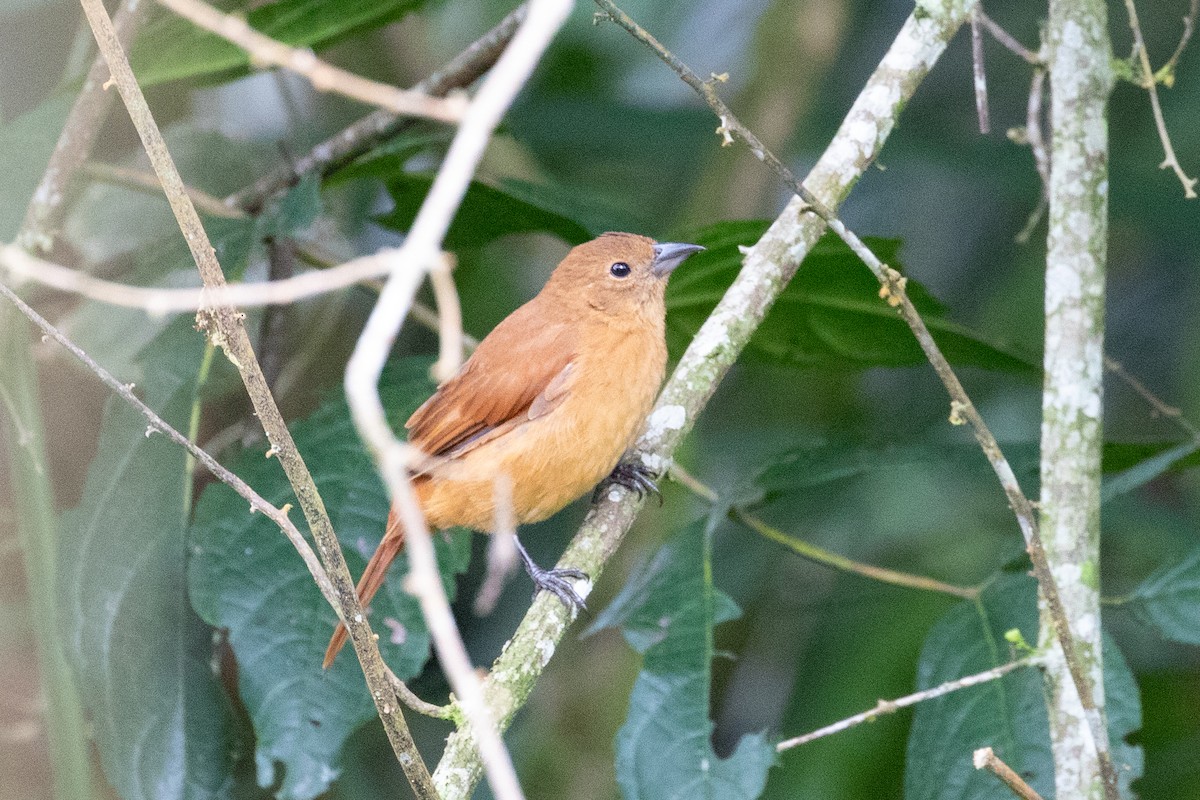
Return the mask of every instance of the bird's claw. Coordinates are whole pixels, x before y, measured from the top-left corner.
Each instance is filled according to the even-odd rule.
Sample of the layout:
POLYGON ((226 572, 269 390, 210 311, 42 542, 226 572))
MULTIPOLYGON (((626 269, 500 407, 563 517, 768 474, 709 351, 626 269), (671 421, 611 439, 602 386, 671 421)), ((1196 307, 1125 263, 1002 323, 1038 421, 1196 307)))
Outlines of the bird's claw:
POLYGON ((518 539, 516 539, 518 552, 524 566, 535 586, 534 599, 539 591, 547 591, 559 599, 573 614, 587 610, 586 603, 573 584, 573 580, 590 580, 589 576, 583 571, 573 568, 563 568, 543 569, 534 562, 518 539))
POLYGON ((665 500, 655 481, 655 473, 640 463, 622 462, 616 466, 612 472, 596 491, 593 501, 599 498, 605 485, 610 484, 619 485, 636 494, 639 500, 649 496, 657 496, 660 508, 665 500))

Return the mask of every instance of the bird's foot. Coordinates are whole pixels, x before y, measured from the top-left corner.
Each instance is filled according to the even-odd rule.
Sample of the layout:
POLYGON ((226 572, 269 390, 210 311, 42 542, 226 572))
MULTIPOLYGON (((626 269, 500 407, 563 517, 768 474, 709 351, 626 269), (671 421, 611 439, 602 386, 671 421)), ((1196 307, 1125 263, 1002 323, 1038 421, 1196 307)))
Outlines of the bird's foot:
POLYGON ((606 485, 619 485, 636 494, 639 499, 649 496, 656 496, 661 507, 663 503, 663 496, 655 481, 656 474, 648 468, 640 463, 622 462, 617 465, 609 476, 600 484, 593 496, 593 502, 601 496, 603 489, 606 485))
POLYGON ((543 569, 533 561, 518 538, 514 537, 521 560, 535 587, 534 598, 538 591, 547 591, 557 597, 573 614, 587 610, 586 603, 573 584, 574 580, 590 580, 588 575, 581 570, 570 568, 543 569))

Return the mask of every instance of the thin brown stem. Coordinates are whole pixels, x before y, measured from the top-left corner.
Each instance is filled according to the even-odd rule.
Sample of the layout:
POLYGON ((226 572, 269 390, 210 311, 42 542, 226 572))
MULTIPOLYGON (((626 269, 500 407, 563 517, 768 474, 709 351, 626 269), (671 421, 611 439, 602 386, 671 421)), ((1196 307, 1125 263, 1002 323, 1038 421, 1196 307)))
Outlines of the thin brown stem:
POLYGON ((997 680, 1019 668, 1037 665, 1036 659, 1029 658, 1009 663, 892 700, 879 700, 876 706, 868 710, 823 727, 810 733, 783 740, 776 745, 776 752, 782 752, 834 734, 867 722, 872 722, 882 715, 894 713, 904 708, 970 687, 997 680))
POLYGON ((971 18, 973 81, 980 132, 985 135, 990 133, 990 119, 986 75, 984 57, 984 47, 982 29, 982 10, 977 4, 972 13, 971 18))
POLYGON ((1156 413, 1171 420, 1194 440, 1200 441, 1200 430, 1183 415, 1181 409, 1168 404, 1156 395, 1138 379, 1129 373, 1121 363, 1106 355, 1104 359, 1104 367, 1123 381, 1150 405, 1156 413))
POLYGON ((1156 78, 1162 80, 1169 89, 1174 84, 1174 72, 1194 33, 1197 18, 1200 13, 1200 0, 1191 0, 1188 14, 1183 17, 1183 31, 1179 42, 1174 52, 1165 64, 1156 74, 1156 78))
POLYGON ((1012 791, 1014 795, 1022 800, 1042 800, 1041 796, 1017 773, 997 756, 991 747, 984 747, 975 751, 973 755, 973 762, 976 769, 986 769, 991 772, 999 779, 1012 791))
MULTIPOLYGON (((392 692, 373 631, 361 606, 323 501, 280 413, 253 350, 244 323, 244 315, 226 306, 203 310, 197 314, 197 325, 222 349, 238 369, 264 431, 297 496, 312 531, 370 690, 394 753, 419 798, 437 798, 429 773, 416 747, 401 712, 385 700, 392 692)), ((83 7, 114 81, 162 185, 206 287, 220 288, 226 281, 211 244, 150 111, 101 0, 82 0, 83 7)))
MULTIPOLYGON (((958 586, 922 576, 892 570, 858 562, 807 542, 772 526, 742 507, 736 506, 729 509, 730 518, 742 524, 769 540, 785 546, 801 557, 818 564, 880 582, 902 587, 951 595, 964 599, 973 600, 978 596, 979 590, 973 587, 958 586)), ((672 477, 695 494, 714 504, 719 498, 716 492, 678 464, 672 464, 670 471, 672 477)))
POLYGON ((977 6, 979 20, 982 25, 994 39, 1007 49, 1030 64, 1036 66, 1041 66, 1044 62, 1039 54, 1027 48, 982 11, 981 7, 977 6))
MULTIPOLYGON (((82 171, 91 178, 107 183, 133 189, 161 197, 163 190, 157 178, 152 172, 93 161, 82 165, 82 171)), ((244 219, 247 215, 239 209, 229 207, 222 200, 192 186, 187 186, 185 190, 199 211, 210 216, 229 219, 244 219)))
MULTIPOLYGON (((378 143, 396 135, 416 123, 413 119, 400 117, 387 111, 376 111, 315 146, 312 150, 260 178, 251 185, 226 198, 225 203, 253 214, 259 212, 267 202, 305 175, 326 173, 352 160, 378 143)), ((413 90, 434 97, 444 96, 454 89, 467 87, 485 73, 498 59, 527 13, 527 5, 521 5, 485 34, 437 71, 414 86, 413 90)))
MULTIPOLYGON (((1195 188, 1198 179, 1190 177, 1186 174, 1179 163, 1167 129, 1158 94, 1156 77, 1150 63, 1148 53, 1140 26, 1134 0, 1124 0, 1134 40, 1134 55, 1138 60, 1142 73, 1141 86, 1148 92, 1156 127, 1165 156, 1163 162, 1159 165, 1160 169, 1172 169, 1183 186, 1186 199, 1194 199, 1198 196, 1195 188)), ((1181 44, 1186 44, 1186 39, 1181 44)))
POLYGON ((222 12, 200 0, 156 0, 162 5, 196 25, 230 42, 246 51, 255 65, 283 67, 308 79, 314 89, 320 92, 333 92, 385 110, 394 114, 422 117, 449 123, 458 122, 466 105, 463 98, 438 98, 417 90, 402 90, 390 85, 362 77, 322 61, 310 49, 292 47, 256 31, 244 18, 222 12))
MULTIPOLYGON (((103 89, 109 74, 108 66, 102 55, 97 55, 84 81, 83 86, 70 111, 50 160, 28 206, 21 229, 16 238, 17 243, 26 250, 48 252, 52 249, 67 208, 76 172, 87 161, 114 99, 114 94, 103 89)), ((113 24, 116 40, 126 49, 148 14, 150 4, 137 0, 122 0, 114 15, 113 24)))

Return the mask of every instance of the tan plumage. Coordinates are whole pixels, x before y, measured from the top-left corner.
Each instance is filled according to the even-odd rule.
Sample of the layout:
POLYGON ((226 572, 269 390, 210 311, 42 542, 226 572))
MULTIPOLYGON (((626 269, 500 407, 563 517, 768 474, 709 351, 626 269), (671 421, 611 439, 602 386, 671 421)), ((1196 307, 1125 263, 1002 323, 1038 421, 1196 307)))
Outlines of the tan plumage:
MULTIPOLYGON (((465 526, 487 533, 494 525, 496 476, 506 475, 511 483, 512 510, 519 524, 544 520, 588 491, 614 469, 652 405, 664 375, 666 361, 664 292, 668 273, 698 246, 657 244, 642 235, 612 233, 573 248, 538 295, 507 317, 487 336, 457 374, 443 384, 408 420, 409 442, 434 459, 414 478, 417 496, 431 529, 465 526), (628 265, 628 275, 620 276, 614 266, 628 265)), ((393 510, 385 535, 357 587, 363 603, 368 602, 382 583, 386 570, 403 546, 403 531, 393 510)), ((340 624, 325 655, 326 668, 343 644, 347 633, 340 624)))

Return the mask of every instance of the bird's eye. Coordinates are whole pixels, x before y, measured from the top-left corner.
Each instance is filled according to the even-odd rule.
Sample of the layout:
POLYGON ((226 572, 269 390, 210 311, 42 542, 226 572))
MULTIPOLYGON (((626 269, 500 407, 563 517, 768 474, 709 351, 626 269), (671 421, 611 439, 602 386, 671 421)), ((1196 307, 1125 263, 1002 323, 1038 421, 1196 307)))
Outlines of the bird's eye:
POLYGON ((610 266, 610 272, 614 277, 621 278, 627 277, 631 273, 631 269, 629 265, 623 262, 616 262, 610 266))

